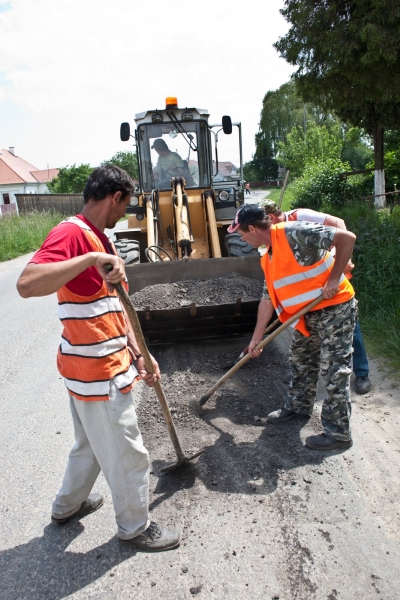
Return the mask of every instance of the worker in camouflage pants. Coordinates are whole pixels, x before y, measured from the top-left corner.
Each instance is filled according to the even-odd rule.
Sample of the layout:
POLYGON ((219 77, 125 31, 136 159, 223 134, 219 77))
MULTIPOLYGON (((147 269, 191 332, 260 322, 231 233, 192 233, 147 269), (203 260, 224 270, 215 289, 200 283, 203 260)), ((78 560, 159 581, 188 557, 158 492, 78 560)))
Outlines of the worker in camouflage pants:
POLYGON ((298 331, 294 331, 290 350, 291 382, 286 397, 284 407, 287 411, 308 415, 312 413, 320 372, 326 389, 322 410, 321 419, 325 432, 335 439, 346 441, 351 440, 350 423, 351 410, 349 378, 352 371, 352 341, 354 328, 357 318, 357 303, 354 298, 348 302, 305 314, 304 320, 311 337, 306 337, 298 331))
POLYGON ((266 287, 259 305, 257 323, 247 352, 255 359, 262 352, 256 349, 275 310, 283 324, 318 297, 320 302, 309 312, 292 323, 295 330, 290 351, 291 383, 282 408, 270 413, 267 418, 268 423, 282 423, 296 419, 305 419, 312 413, 319 375, 324 379, 326 394, 322 412, 322 422, 324 433, 307 437, 306 446, 321 451, 350 448, 352 444, 350 425, 349 383, 352 366, 352 339, 357 316, 357 303, 351 283, 343 274, 351 258, 356 236, 352 233, 336 227, 301 221, 273 224, 263 208, 252 205, 243 205, 236 213, 235 220, 227 231, 231 233, 237 231, 245 241, 255 247, 266 247, 260 259, 266 282, 266 287), (336 250, 336 257, 329 251, 333 246, 336 250))

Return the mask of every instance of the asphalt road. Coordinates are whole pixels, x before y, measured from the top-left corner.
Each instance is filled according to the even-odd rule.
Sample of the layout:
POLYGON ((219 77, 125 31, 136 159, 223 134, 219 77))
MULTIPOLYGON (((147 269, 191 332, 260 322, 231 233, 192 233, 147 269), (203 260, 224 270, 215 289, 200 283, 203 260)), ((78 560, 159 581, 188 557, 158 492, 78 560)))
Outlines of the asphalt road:
MULTIPOLYGON (((259 472, 249 488, 245 466, 214 462, 212 445, 188 474, 176 475, 172 485, 157 474, 156 463, 170 446, 166 432, 162 428, 148 441, 152 454, 151 503, 156 519, 166 525, 177 525, 185 534, 179 550, 155 555, 129 551, 118 544, 110 493, 101 474, 94 488, 105 496, 105 506, 94 514, 60 529, 50 524, 50 504, 60 484, 73 438, 66 391, 56 368, 56 354, 61 328, 57 317, 55 296, 22 300, 14 287, 27 258, 23 257, 0 265, 0 412, 1 425, 0 518, 0 600, 112 599, 177 600, 193 598, 336 600, 369 599, 400 600, 400 528, 399 523, 400 461, 399 432, 400 398, 398 388, 373 365, 374 392, 364 397, 356 397, 353 411, 354 447, 346 453, 308 455, 301 444, 309 431, 288 425, 280 431, 281 440, 288 436, 273 474, 261 464, 270 444, 274 444, 274 429, 251 415, 236 423, 225 402, 214 420, 204 420, 187 434, 195 447, 213 436, 221 445, 227 435, 234 450, 240 447, 250 461, 259 452, 259 472), (218 484, 227 475, 230 488, 218 484)), ((184 387, 185 372, 174 374, 184 387)), ((204 393, 200 378, 195 394, 204 393)))

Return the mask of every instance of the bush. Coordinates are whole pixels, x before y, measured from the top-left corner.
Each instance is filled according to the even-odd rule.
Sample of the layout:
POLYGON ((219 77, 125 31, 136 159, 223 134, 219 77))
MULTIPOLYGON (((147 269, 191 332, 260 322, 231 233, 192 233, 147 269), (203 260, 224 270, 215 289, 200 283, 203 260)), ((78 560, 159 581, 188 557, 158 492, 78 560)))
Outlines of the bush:
MULTIPOLYGON (((332 212, 345 220, 348 229, 357 235, 353 256, 355 267, 351 282, 355 289, 359 305, 361 329, 368 346, 369 351, 378 356, 386 358, 393 368, 400 369, 400 294, 398 282, 400 269, 400 209, 395 208, 391 216, 387 210, 370 210, 367 205, 359 206, 341 208, 332 212)), ((323 206, 323 212, 328 212, 328 207, 323 206)))
POLYGON ((356 197, 360 197, 356 186, 346 178, 340 178, 339 175, 344 172, 350 170, 350 166, 339 159, 332 158, 316 162, 306 167, 304 173, 296 182, 294 188, 294 200, 292 204, 292 208, 310 208, 318 211, 323 204, 330 206, 337 207, 341 206, 356 197))

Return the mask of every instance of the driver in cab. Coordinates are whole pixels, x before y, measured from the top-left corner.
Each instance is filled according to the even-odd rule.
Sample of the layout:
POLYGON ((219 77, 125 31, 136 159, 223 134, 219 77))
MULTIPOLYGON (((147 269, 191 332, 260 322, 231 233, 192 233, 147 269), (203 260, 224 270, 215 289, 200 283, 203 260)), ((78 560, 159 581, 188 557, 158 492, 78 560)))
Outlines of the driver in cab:
POLYGON ((158 182, 158 188, 170 188, 171 186, 170 181, 172 177, 177 177, 184 176, 184 163, 181 157, 176 152, 172 152, 168 147, 166 143, 163 139, 159 138, 154 140, 154 144, 150 147, 155 150, 159 156, 156 167, 154 169, 154 174, 158 182))

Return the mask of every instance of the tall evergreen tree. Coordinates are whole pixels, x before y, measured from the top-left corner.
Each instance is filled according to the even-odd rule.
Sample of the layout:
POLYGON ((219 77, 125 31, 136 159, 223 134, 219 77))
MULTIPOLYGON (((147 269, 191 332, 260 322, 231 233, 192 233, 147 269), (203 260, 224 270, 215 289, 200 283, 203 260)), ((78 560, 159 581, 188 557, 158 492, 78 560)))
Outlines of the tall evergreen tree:
MULTIPOLYGON (((291 25, 289 32, 276 43, 275 47, 290 64, 297 65, 298 69, 294 76, 300 94, 305 102, 314 102, 326 110, 335 112, 341 119, 365 130, 373 137, 375 158, 375 194, 384 193, 383 137, 385 128, 397 128, 400 121, 400 5, 398 0, 309 0, 286 0, 282 14, 291 25)), ((376 206, 384 206, 383 197, 376 200, 376 206)))

